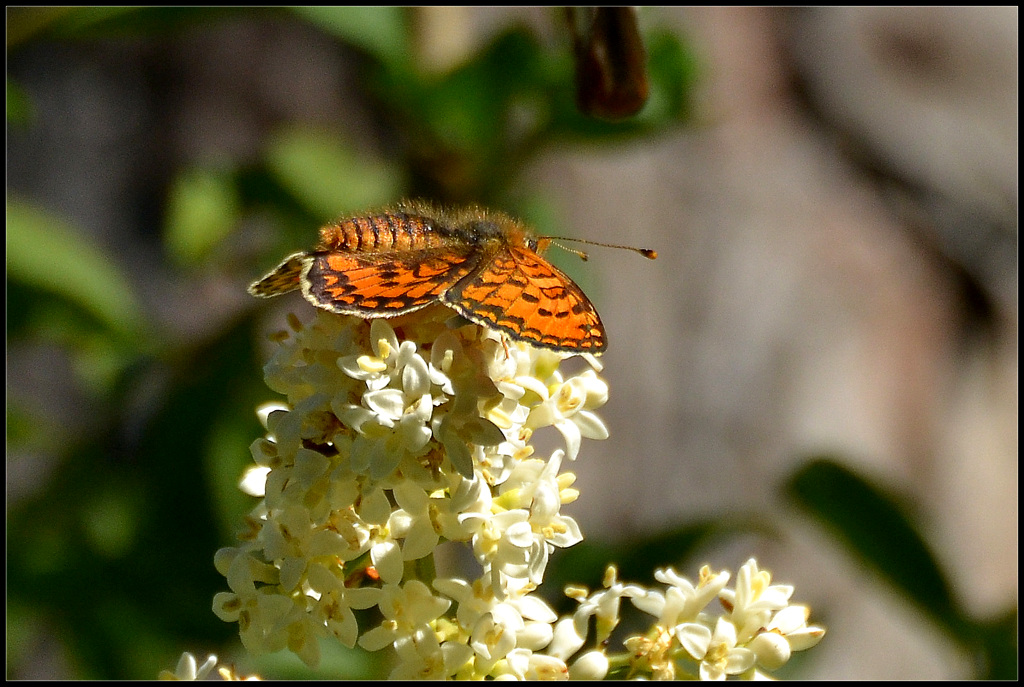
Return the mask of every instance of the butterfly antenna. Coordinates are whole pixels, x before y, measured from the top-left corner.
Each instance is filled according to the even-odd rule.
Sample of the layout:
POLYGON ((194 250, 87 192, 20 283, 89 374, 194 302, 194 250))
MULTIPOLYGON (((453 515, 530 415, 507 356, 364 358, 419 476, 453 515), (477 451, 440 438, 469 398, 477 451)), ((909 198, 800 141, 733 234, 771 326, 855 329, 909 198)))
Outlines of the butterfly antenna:
POLYGON ((554 240, 551 240, 551 244, 565 251, 573 254, 577 256, 584 261, 588 261, 589 257, 588 253, 564 245, 554 240))
POLYGON ((576 255, 586 262, 589 257, 586 252, 571 248, 559 243, 554 243, 558 241, 568 241, 610 248, 627 250, 638 253, 643 256, 652 260, 657 258, 657 252, 652 249, 639 248, 625 245, 605 243, 570 237, 547 237, 552 243, 560 248, 576 255))

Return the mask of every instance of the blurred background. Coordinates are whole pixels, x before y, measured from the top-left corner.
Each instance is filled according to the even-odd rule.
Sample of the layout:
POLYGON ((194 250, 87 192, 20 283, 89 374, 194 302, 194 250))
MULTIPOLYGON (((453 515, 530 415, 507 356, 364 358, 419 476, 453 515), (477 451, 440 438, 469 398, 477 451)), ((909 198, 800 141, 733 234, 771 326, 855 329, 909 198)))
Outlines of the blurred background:
POLYGON ((213 568, 213 552, 231 543, 251 500, 236 489, 252 441, 263 434, 253 408, 275 395, 261 383, 269 332, 282 328, 289 311, 308 321, 312 310, 298 295, 257 303, 244 288, 290 252, 310 247, 324 221, 409 197, 492 206, 528 219, 541 233, 655 248, 658 261, 595 247, 587 264, 556 250, 549 256, 585 287, 608 328, 609 440, 585 443, 573 469, 583 495, 566 510, 579 521, 587 541, 553 558, 549 599, 568 581, 597 584, 606 562, 617 561, 625 579, 647 581, 657 565, 672 565, 691 578, 702 563, 734 571, 752 555, 829 629, 821 645, 792 661, 779 676, 812 679, 944 679, 1017 676, 1017 7, 995 8, 641 9, 638 40, 557 8, 130 9, 7 8, 7 677, 18 679, 147 679, 174 665, 182 651, 211 652, 265 676, 375 677, 382 668, 353 653, 335 652, 312 674, 292 655, 251 661, 240 650, 236 627, 212 616, 212 596, 227 585, 213 568), (626 86, 619 100, 601 96, 593 69, 626 86), (645 82, 647 102, 632 116, 629 99, 645 82))

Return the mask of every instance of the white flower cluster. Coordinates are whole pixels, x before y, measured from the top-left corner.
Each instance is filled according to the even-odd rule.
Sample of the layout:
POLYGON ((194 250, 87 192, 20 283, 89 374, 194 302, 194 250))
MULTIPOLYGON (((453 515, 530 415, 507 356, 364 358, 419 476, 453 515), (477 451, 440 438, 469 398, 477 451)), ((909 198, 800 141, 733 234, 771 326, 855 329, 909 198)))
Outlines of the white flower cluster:
MULTIPOLYGON (((629 652, 630 674, 661 679, 675 679, 682 670, 687 679, 721 680, 730 675, 748 679, 768 677, 766 671, 776 670, 789 661, 792 652, 814 647, 826 633, 822 627, 806 625, 810 612, 807 606, 790 604, 793 586, 771 584, 771 573, 760 569, 752 558, 739 569, 735 589, 725 588, 731 576, 728 572, 713 573, 708 566, 702 567, 696 586, 670 568, 655 571, 655 579, 667 586, 665 591, 606 583, 607 589, 594 596, 613 595, 629 597, 635 607, 658 618, 653 628, 647 635, 628 637, 624 643, 629 652), (716 597, 726 612, 716 617, 705 610, 716 597)), ((608 576, 615 580, 613 567, 608 576)))
MULTIPOLYGON (((572 616, 561 618, 533 592, 542 581, 551 551, 582 540, 578 524, 560 509, 577 498, 573 474, 560 472, 563 459, 575 460, 582 438, 606 438, 606 427, 592 411, 607 402, 607 385, 596 375, 596 365, 566 379, 559 370, 563 355, 509 341, 474 324, 451 330, 439 321, 419 316, 369 322, 320 311, 305 328, 295 318, 265 370, 268 384, 288 401, 262 409, 267 434, 250 446, 255 463, 243 481, 243 490, 263 498, 247 518, 240 546, 219 550, 214 561, 231 590, 214 596, 214 612, 223 620, 238 623, 243 644, 254 656, 289 648, 311 667, 319 663, 319 639, 332 637, 345 646, 377 651, 392 646, 397 657, 391 679, 598 679, 610 677, 723 679, 728 676, 759 677, 787 662, 791 652, 815 645, 825 631, 807 624, 808 608, 788 604, 793 588, 774 584, 752 559, 740 569, 735 589, 725 589, 731 575, 703 569, 695 586, 669 568, 655 573, 665 591, 620 583, 612 566, 600 591, 571 586, 565 592, 579 604, 572 616), (473 580, 436 576, 433 555, 441 542, 458 542, 471 549, 480 571, 473 580), (611 634, 619 623, 621 599, 657 618, 647 634, 628 637, 620 654, 609 653, 611 634), (566 447, 544 460, 533 455, 532 432, 551 425, 561 433, 566 447), (374 608, 380 619, 360 628, 354 611, 374 608), (726 613, 714 618, 705 608, 717 598, 726 613)), ((201 673, 183 657, 182 675, 201 673)))
POLYGON ((310 666, 319 663, 319 637, 333 637, 349 648, 357 644, 370 651, 393 645, 399 659, 392 678, 498 677, 525 678, 568 674, 565 661, 538 653, 552 643, 554 611, 531 592, 540 584, 552 548, 570 546, 583 539, 576 521, 560 513, 561 505, 575 500, 574 475, 559 472, 564 458, 575 459, 582 437, 605 439, 608 431, 592 410, 606 403, 608 387, 592 368, 565 379, 559 369, 563 355, 501 339, 497 333, 472 325, 452 331, 436 320, 410 317, 393 327, 385 319, 367 321, 318 311, 313 324, 303 327, 295 318, 265 370, 269 387, 285 395, 288 403, 264 410, 267 435, 250 447, 255 463, 242 488, 263 498, 249 516, 239 546, 220 550, 214 560, 231 590, 215 595, 214 612, 225 621, 238 622, 243 645, 254 655, 290 648, 310 666), (467 543, 481 568, 475 582, 433 577, 432 554, 441 541, 467 543), (532 432, 551 425, 563 435, 566 447, 545 460, 533 456, 532 432), (369 631, 358 627, 353 609, 377 608, 383 620, 369 631))

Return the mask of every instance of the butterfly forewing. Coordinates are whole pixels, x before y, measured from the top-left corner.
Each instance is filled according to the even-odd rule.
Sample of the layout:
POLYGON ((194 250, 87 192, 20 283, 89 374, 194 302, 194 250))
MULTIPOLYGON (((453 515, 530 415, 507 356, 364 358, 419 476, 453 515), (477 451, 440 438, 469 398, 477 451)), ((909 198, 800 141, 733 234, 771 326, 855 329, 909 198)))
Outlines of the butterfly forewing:
POLYGON ((490 259, 482 261, 480 270, 445 293, 444 301, 469 320, 504 331, 517 339, 556 350, 599 353, 606 348, 603 326, 596 311, 581 289, 564 274, 532 250, 523 247, 508 245, 495 253, 490 259))

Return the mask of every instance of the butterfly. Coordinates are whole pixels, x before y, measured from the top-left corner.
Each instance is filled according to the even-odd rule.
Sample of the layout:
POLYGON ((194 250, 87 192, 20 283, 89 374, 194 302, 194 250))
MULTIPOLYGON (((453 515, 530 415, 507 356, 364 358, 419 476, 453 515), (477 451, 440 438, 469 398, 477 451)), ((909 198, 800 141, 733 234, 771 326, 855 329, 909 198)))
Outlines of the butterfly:
MULTIPOLYGON (((441 302, 470 322, 501 331, 511 339, 560 352, 601 354, 607 346, 605 329, 596 310, 580 287, 541 255, 553 239, 536 236, 521 222, 505 214, 473 206, 456 210, 443 210, 427 203, 407 201, 395 207, 344 219, 321 228, 319 245, 313 250, 295 253, 247 290, 256 297, 270 297, 299 289, 308 302, 327 311, 364 318, 394 317, 441 302)), ((653 259, 655 251, 633 249, 653 259)))

